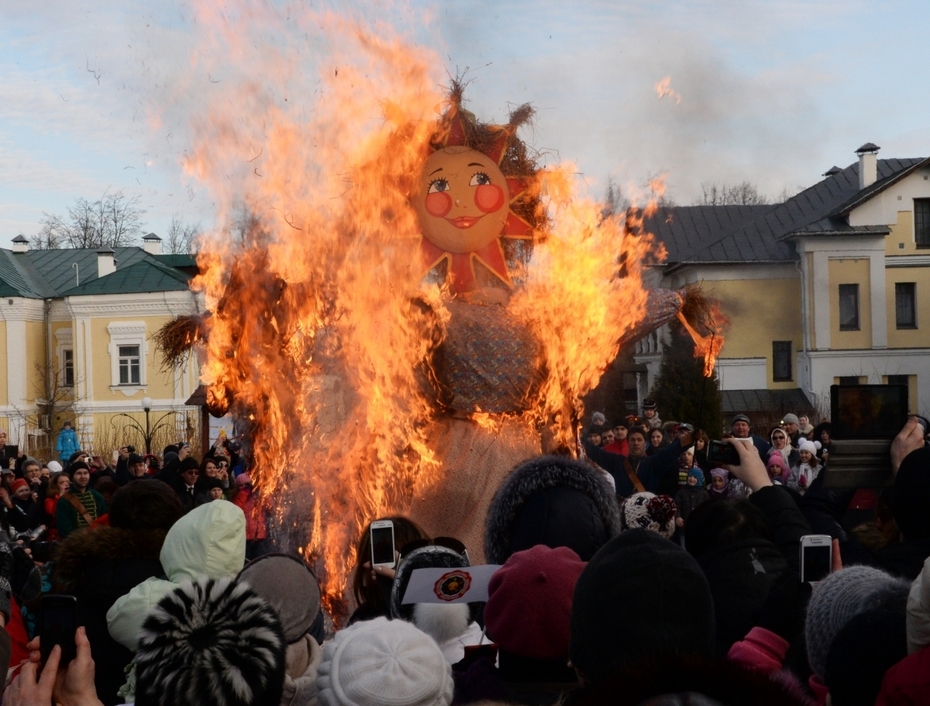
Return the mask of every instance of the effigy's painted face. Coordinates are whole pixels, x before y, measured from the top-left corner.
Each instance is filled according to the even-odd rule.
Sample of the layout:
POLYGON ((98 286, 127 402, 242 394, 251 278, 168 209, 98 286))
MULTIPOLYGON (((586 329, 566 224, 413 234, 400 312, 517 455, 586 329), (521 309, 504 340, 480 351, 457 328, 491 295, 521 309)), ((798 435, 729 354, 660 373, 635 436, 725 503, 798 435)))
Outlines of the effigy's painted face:
POLYGON ((500 236, 507 219, 510 198, 506 179, 495 162, 485 154, 463 146, 453 146, 441 149, 431 154, 424 164, 419 183, 419 188, 413 199, 413 205, 418 215, 424 237, 438 247, 450 253, 466 253, 473 252, 489 244, 500 236))

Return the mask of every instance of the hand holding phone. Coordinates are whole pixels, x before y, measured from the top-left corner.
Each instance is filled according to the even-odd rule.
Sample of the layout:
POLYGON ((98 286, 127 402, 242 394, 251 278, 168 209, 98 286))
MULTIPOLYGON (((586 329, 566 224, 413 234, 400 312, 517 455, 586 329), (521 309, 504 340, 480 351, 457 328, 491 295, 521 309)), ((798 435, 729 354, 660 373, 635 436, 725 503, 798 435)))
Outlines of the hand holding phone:
POLYGON ((77 600, 74 596, 62 594, 48 594, 42 596, 39 634, 41 638, 40 643, 41 660, 43 664, 47 661, 53 646, 57 644, 61 647, 61 664, 66 665, 72 661, 76 655, 75 632, 77 628, 77 600))

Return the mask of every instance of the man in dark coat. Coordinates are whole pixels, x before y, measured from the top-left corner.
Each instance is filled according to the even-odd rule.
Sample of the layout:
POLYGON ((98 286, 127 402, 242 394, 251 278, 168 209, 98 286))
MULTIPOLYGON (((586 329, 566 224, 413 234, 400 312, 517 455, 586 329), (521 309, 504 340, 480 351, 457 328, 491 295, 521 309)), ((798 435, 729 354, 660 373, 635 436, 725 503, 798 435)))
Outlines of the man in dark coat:
POLYGON ((592 461, 605 470, 614 478, 617 496, 628 497, 643 490, 658 494, 674 495, 677 489, 678 471, 678 460, 681 453, 693 444, 693 433, 687 430, 668 446, 652 456, 645 456, 646 440, 644 432, 636 427, 628 432, 629 456, 622 456, 608 452, 586 441, 584 445, 585 452, 592 461), (635 475, 641 488, 636 486, 632 479, 635 475))

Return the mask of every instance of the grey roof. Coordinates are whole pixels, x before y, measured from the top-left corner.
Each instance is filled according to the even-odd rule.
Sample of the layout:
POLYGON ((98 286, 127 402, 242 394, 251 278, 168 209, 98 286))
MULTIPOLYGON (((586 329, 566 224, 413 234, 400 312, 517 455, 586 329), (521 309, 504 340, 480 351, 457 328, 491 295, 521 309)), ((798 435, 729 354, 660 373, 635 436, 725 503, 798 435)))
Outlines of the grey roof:
POLYGON ((813 408, 801 388, 780 390, 758 389, 740 390, 721 390, 722 406, 722 412, 728 416, 740 413, 767 412, 774 412, 781 414, 788 410, 803 410, 813 408))
POLYGON ((114 248, 117 270, 103 278, 97 276, 97 251, 93 249, 70 249, 30 250, 24 253, 15 253, 10 250, 0 249, 0 296, 12 296, 30 298, 53 298, 80 294, 103 293, 135 293, 159 291, 170 291, 187 288, 188 275, 138 247, 114 248))
POLYGON ((877 181, 861 191, 858 182, 859 162, 840 170, 782 203, 765 206, 707 206, 663 208, 645 222, 645 228, 664 242, 669 253, 666 264, 670 269, 689 263, 725 263, 793 261, 798 257, 789 239, 802 235, 884 235, 890 231, 885 225, 851 227, 848 222, 848 214, 853 208, 922 166, 930 165, 930 158, 877 160, 877 181))

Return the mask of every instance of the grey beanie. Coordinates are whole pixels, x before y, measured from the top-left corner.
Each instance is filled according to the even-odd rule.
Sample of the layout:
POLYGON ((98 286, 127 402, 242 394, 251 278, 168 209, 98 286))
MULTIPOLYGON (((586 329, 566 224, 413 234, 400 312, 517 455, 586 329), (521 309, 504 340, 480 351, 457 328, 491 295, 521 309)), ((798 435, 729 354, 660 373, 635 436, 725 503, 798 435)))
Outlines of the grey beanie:
POLYGON ((814 673, 823 677, 828 652, 835 637, 851 618, 865 612, 882 609, 901 610, 905 608, 911 583, 874 568, 865 566, 850 566, 830 575, 815 588, 808 605, 805 630, 809 663, 814 673))

